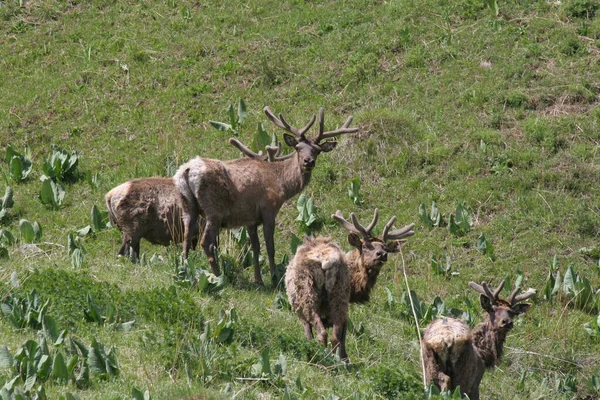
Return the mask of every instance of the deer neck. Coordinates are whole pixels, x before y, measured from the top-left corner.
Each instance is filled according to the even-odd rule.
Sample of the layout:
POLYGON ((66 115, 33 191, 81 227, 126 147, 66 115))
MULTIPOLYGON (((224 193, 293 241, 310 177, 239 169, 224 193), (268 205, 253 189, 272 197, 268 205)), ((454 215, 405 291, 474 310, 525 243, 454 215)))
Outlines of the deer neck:
POLYGON ((473 343, 486 368, 492 368, 500 362, 503 352, 503 347, 508 330, 494 330, 493 325, 490 319, 489 315, 487 315, 485 320, 474 328, 472 333, 473 343))
POLYGON ((280 178, 280 183, 288 199, 301 192, 309 182, 311 177, 311 171, 303 171, 300 165, 299 156, 298 158, 297 152, 295 156, 283 161, 272 163, 273 167, 277 169, 278 175, 280 178))
POLYGON ((370 297, 370 293, 378 277, 368 274, 367 269, 362 256, 359 251, 355 249, 347 254, 347 259, 351 274, 351 281, 352 285, 350 302, 356 302, 361 303, 369 301, 370 297))

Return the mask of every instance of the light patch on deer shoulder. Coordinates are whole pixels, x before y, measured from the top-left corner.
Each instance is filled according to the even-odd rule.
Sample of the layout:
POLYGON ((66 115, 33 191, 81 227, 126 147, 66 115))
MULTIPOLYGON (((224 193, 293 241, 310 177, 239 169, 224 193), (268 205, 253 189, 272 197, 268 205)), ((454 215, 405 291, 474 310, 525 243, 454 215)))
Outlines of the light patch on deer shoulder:
POLYGON ((470 345, 472 339, 470 330, 468 326, 464 321, 452 318, 442 318, 432 322, 425 331, 423 338, 425 345, 436 353, 444 363, 449 360, 454 363, 458 358, 466 345, 470 345))
POLYGON ((331 247, 326 247, 320 246, 310 250, 306 255, 309 260, 319 263, 324 271, 326 271, 334 267, 339 266, 342 262, 342 256, 340 251, 336 249, 331 247))

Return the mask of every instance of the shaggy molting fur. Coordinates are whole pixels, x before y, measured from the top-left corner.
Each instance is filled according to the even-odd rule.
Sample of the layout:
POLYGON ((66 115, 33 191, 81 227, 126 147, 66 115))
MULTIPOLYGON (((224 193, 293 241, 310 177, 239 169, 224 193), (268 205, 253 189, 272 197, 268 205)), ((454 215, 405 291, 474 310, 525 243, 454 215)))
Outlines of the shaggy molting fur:
MULTIPOLYGON (((171 178, 154 177, 132 180, 115 187, 105 195, 105 199, 110 221, 115 226, 122 232, 122 245, 118 254, 124 256, 128 256, 132 250, 136 258, 139 258, 140 248, 140 241, 143 237, 151 243, 167 246, 172 242, 181 243, 183 239, 182 200, 171 178)), ((198 239, 197 235, 192 239, 194 246, 198 239)))
POLYGON ((332 338, 331 342, 334 349, 339 347, 341 358, 346 359, 345 339, 348 319, 348 310, 350 295, 350 276, 345 255, 341 248, 329 238, 308 238, 302 246, 298 247, 296 254, 288 266, 285 276, 286 291, 293 311, 297 313, 304 326, 305 335, 309 340, 313 339, 313 326, 316 330, 319 343, 327 346, 327 327, 333 327, 332 338))

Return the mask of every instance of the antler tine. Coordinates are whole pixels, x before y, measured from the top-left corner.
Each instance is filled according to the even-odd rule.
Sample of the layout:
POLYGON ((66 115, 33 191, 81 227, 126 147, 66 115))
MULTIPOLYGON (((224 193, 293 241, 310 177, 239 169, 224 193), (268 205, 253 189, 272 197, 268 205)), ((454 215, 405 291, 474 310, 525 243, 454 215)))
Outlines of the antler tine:
POLYGON ((374 228, 378 220, 378 209, 376 208, 374 212, 374 216, 372 222, 367 226, 366 230, 370 235, 373 228, 374 228))
POLYGON ((256 153, 251 150, 246 146, 238 140, 234 138, 230 138, 228 142, 241 151, 247 156, 254 159, 258 159, 265 160, 265 156, 263 156, 262 152, 256 153))
POLYGON ((394 223, 396 219, 396 216, 393 216, 388 222, 385 226, 382 235, 382 240, 385 242, 387 242, 389 228, 390 229, 394 223))
POLYGON ((522 301, 523 301, 532 297, 536 294, 536 291, 533 289, 529 289, 529 290, 515 297, 511 302, 511 306, 513 306, 517 304, 522 301))
POLYGON ((282 150, 281 143, 277 143, 279 144, 276 146, 266 146, 265 148, 267 152, 268 156, 268 161, 273 162, 282 161, 290 158, 294 156, 295 153, 291 153, 284 156, 280 156, 282 150))
POLYGON ((305 133, 307 132, 314 123, 316 119, 316 115, 315 117, 314 113, 311 119, 307 125, 300 129, 294 127, 289 124, 280 113, 278 118, 274 115, 268 106, 265 106, 263 110, 269 119, 279 127, 295 135, 300 138, 304 138, 305 133))
POLYGON ((344 218, 340 210, 337 210, 336 213, 331 215, 332 219, 336 220, 337 221, 348 231, 352 233, 358 234, 362 233, 356 229, 354 225, 353 225, 345 219, 344 218))
POLYGON ((508 302, 513 306, 517 304, 522 301, 532 297, 536 294, 535 290, 531 290, 531 289, 519 295, 516 295, 520 292, 520 287, 516 287, 512 292, 510 296, 509 297, 508 302))
POLYGON ((488 297, 489 298, 494 302, 498 299, 492 294, 492 293, 488 286, 487 282, 482 282, 482 286, 488 297))
POLYGON ((414 223, 407 225, 400 229, 392 231, 389 230, 395 221, 395 216, 388 223, 384 229, 382 236, 382 239, 385 243, 389 240, 398 240, 414 235, 413 229, 415 224, 414 223))
POLYGON ((504 286, 506 282, 506 280, 502 280, 498 286, 493 293, 494 298, 496 298, 497 299, 504 286))
POLYGON ((494 302, 496 302, 496 299, 491 292, 486 282, 485 281, 480 285, 474 282, 470 281, 468 285, 477 292, 483 295, 484 295, 494 302))
POLYGON ((354 118, 350 115, 340 129, 332 131, 324 132, 324 110, 322 107, 319 111, 320 122, 319 125, 319 131, 318 135, 315 140, 315 143, 319 144, 322 140, 333 137, 343 134, 348 133, 354 133, 359 131, 359 128, 348 128, 354 118))
POLYGON ((275 162, 280 152, 280 147, 276 146, 266 146, 265 148, 267 152, 268 156, 268 161, 271 162, 275 162))
POLYGON ((352 211, 351 216, 351 218, 354 226, 358 231, 364 238, 368 238, 371 237, 371 233, 362 226, 359 222, 355 214, 352 211))

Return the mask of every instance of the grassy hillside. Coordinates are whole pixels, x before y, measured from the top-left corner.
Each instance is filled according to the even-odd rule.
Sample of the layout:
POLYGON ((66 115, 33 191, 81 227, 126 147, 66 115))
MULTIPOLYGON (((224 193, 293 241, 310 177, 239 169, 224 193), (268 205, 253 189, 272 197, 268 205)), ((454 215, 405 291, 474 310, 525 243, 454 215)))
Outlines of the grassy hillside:
MULTIPOLYGON (((410 286, 422 303, 421 327, 438 314, 458 313, 477 323, 483 318, 476 294, 467 287, 468 280, 517 283, 538 290, 532 309, 518 321, 508 338, 503 364, 485 374, 481 389, 483 398, 504 399, 545 398, 597 398, 600 394, 600 261, 600 106, 600 2, 594 0, 536 1, 438 0, 252 1, 0 1, 0 197, 10 185, 15 199, 0 224, 16 238, 0 236, 0 271, 3 311, 23 307, 10 318, 4 312, 0 324, 0 384, 17 376, 8 354, 20 360, 22 377, 13 386, 45 390, 49 399, 70 393, 85 399, 128 399, 147 390, 152 399, 191 398, 423 398, 417 334, 408 305, 402 269, 405 265, 410 286), (299 127, 324 106, 326 128, 332 130, 352 114, 362 133, 343 137, 336 151, 321 155, 305 194, 316 201, 318 221, 311 229, 297 221, 296 197, 283 206, 277 221, 276 247, 278 263, 292 256, 290 242, 308 232, 333 236, 349 250, 345 232, 328 217, 338 209, 367 220, 378 207, 382 221, 396 214, 399 227, 414 221, 416 234, 386 266, 369 304, 350 306, 351 327, 347 343, 351 364, 345 366, 315 342, 305 341, 298 318, 287 309, 281 290, 253 285, 251 268, 244 268, 242 247, 224 230, 221 235, 221 260, 227 268, 224 287, 189 285, 194 272, 181 266, 178 247, 162 248, 142 241, 143 264, 117 258, 121 234, 97 221, 93 234, 79 237, 76 232, 92 223, 92 206, 104 211, 104 193, 133 177, 171 176, 177 166, 196 155, 224 159, 238 158, 241 153, 226 142, 233 133, 214 130, 208 120, 228 121, 227 108, 243 98, 249 112, 237 132, 243 143, 254 144, 258 125, 283 138, 261 111, 266 104, 299 127), (64 179, 64 199, 56 206, 41 204, 43 164, 52 154, 52 144, 79 157, 74 173, 64 179), (42 345, 45 336, 52 366, 34 357, 40 368, 28 375, 22 347, 42 345), (20 170, 4 158, 10 146, 23 155, 29 147, 32 170, 23 181, 18 178, 20 170), (43 231, 30 245, 20 230, 20 219, 38 222, 43 231), (434 201, 445 222, 431 227, 420 208, 429 213, 434 201), (359 178, 362 203, 347 195, 351 180, 359 178), (466 209, 461 230, 449 224, 466 209), (87 362, 76 340, 95 355, 87 362)), ((208 268, 205 255, 195 252, 189 261, 192 268, 208 268)))

